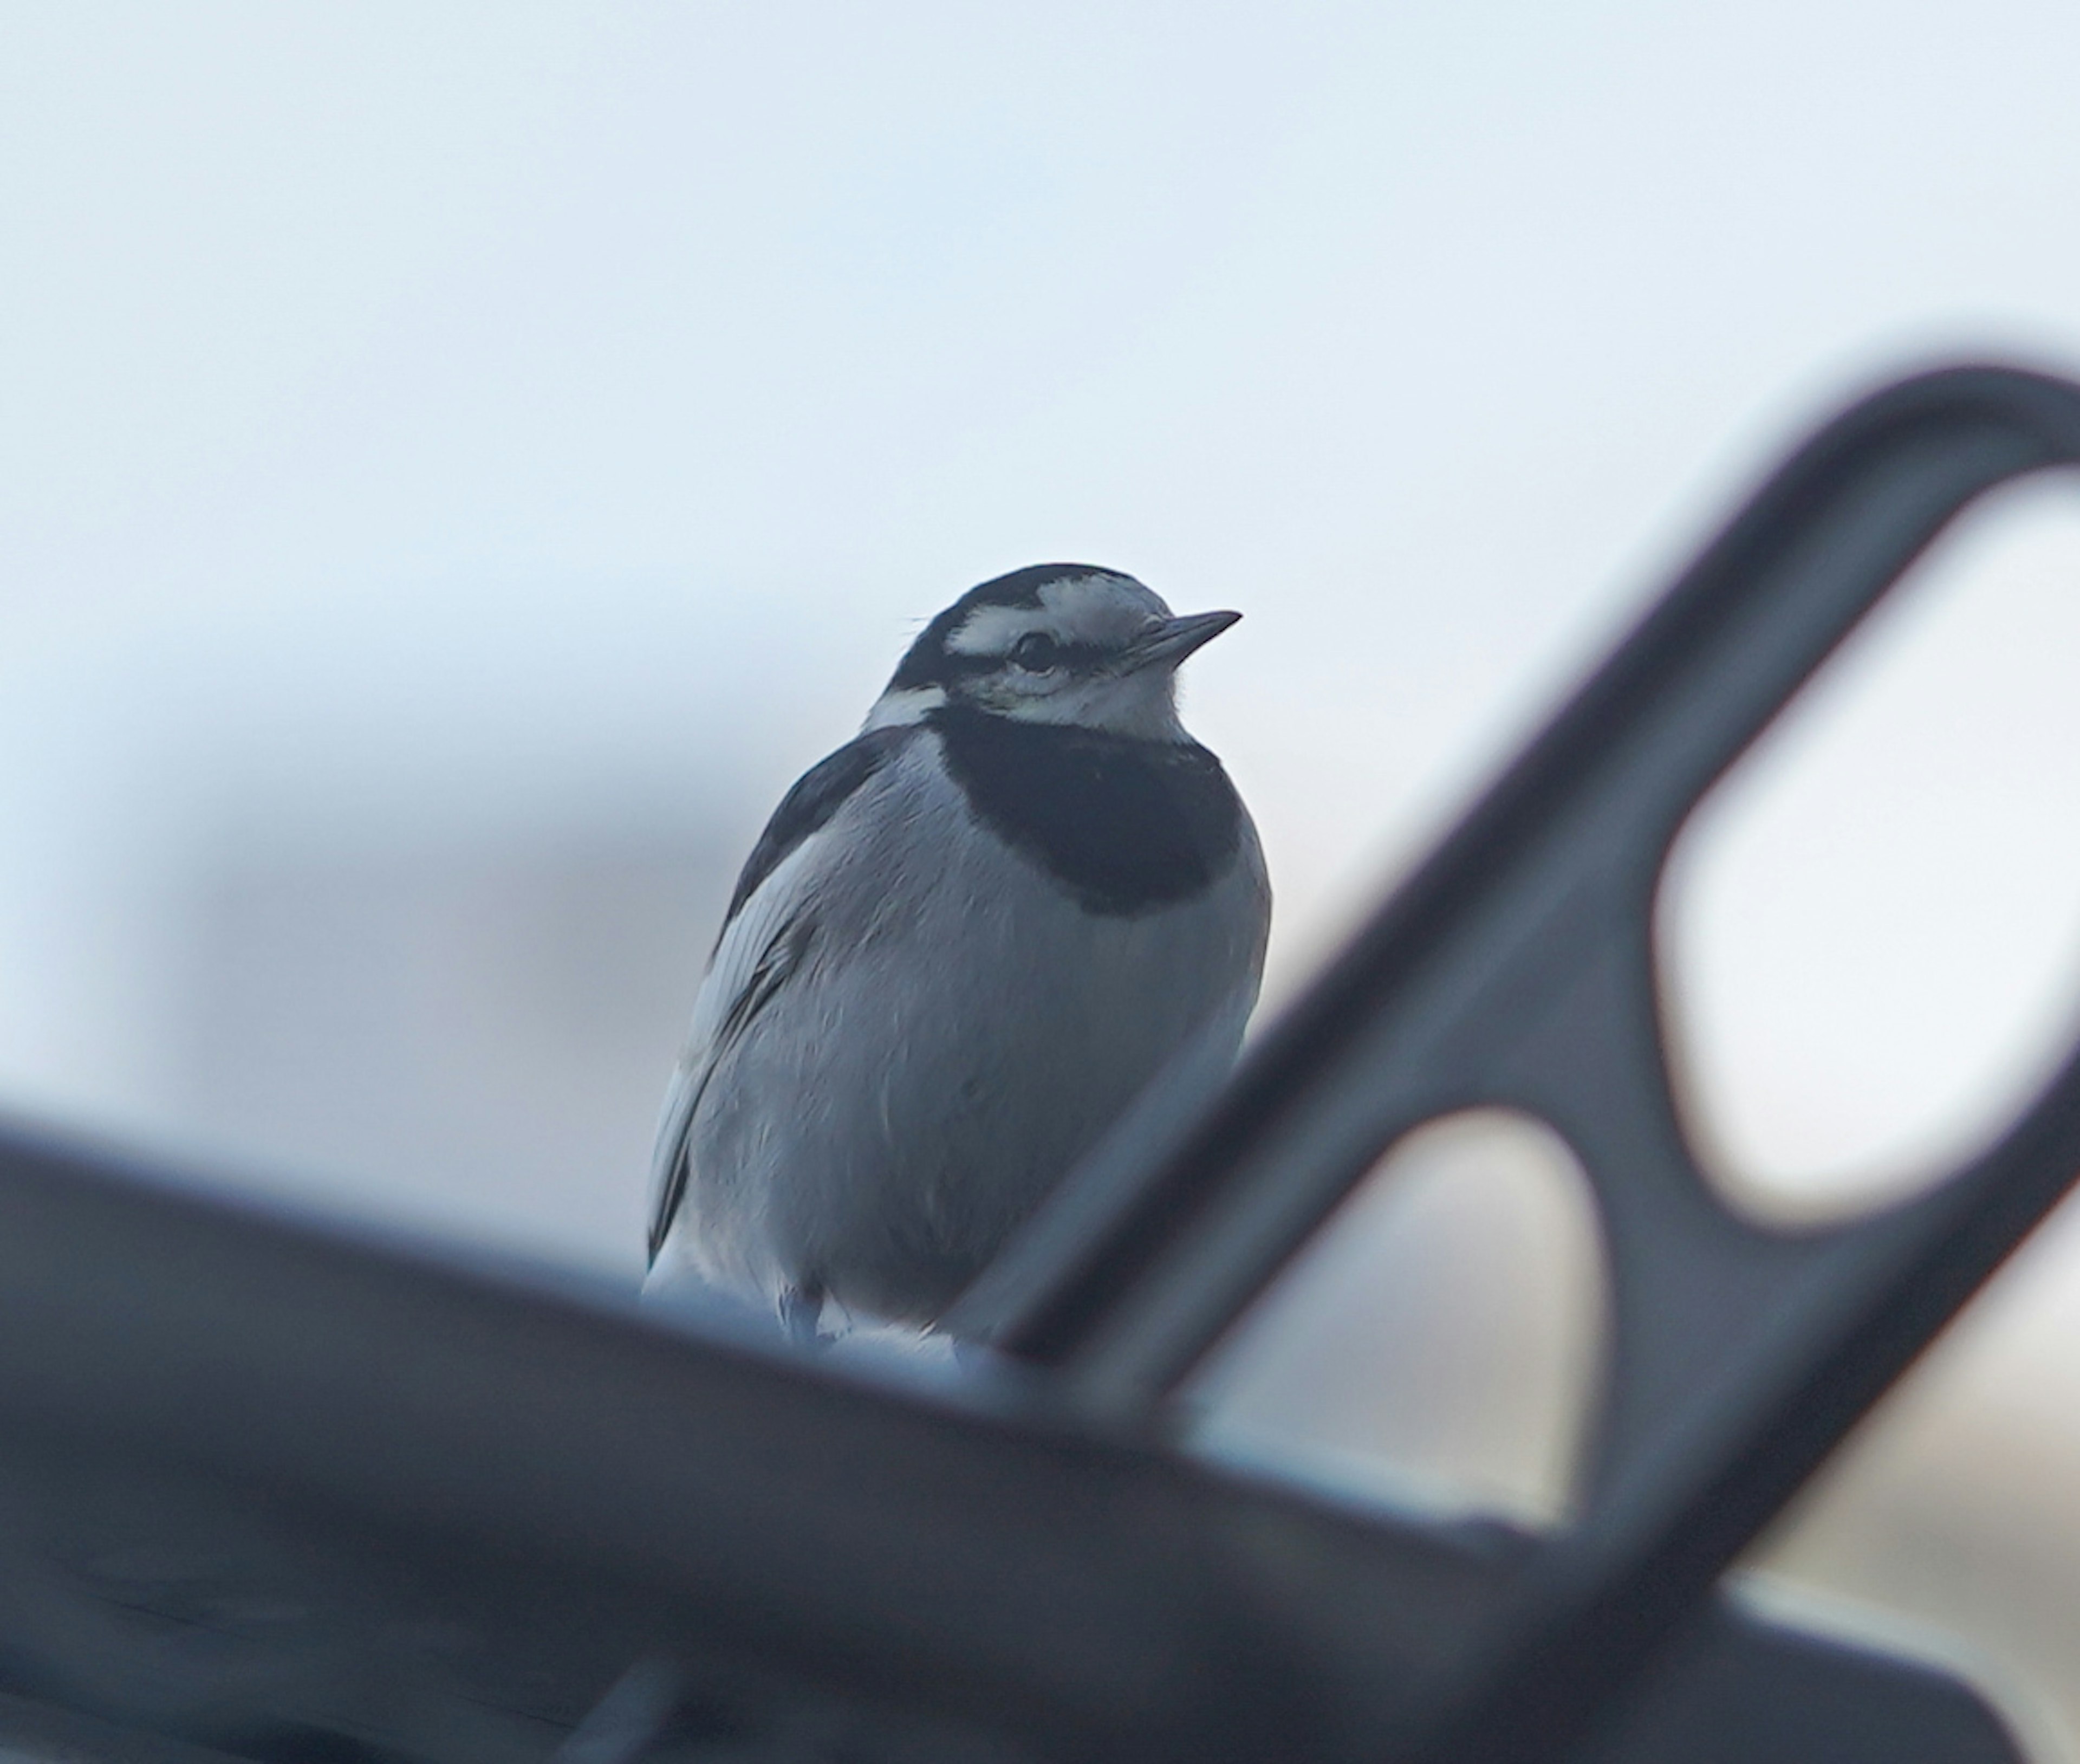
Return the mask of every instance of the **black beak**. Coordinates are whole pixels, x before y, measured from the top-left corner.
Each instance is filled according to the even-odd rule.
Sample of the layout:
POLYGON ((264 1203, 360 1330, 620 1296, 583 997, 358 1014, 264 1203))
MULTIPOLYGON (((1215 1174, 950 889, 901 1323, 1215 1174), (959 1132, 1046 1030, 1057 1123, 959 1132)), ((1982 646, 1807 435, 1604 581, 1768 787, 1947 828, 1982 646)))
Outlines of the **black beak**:
POLYGON ((1130 674, 1155 666, 1176 666, 1192 653, 1238 622, 1243 615, 1232 611, 1218 611, 1171 618, 1141 638, 1124 652, 1118 664, 1119 671, 1130 674))

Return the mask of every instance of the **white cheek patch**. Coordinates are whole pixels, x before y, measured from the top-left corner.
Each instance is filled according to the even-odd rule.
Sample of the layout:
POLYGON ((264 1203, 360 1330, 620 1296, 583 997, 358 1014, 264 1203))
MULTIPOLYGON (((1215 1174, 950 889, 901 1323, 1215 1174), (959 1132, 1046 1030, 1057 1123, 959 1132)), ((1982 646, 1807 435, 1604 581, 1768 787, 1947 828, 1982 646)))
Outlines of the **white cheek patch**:
POLYGON ((928 713, 946 704, 946 695, 942 688, 933 686, 884 692, 871 708, 862 727, 862 734, 885 729, 912 725, 922 721, 928 713))
POLYGON ((1021 722, 1080 727, 1145 739, 1180 741, 1187 738, 1177 717, 1173 692, 1168 675, 1146 673, 1121 677, 1104 675, 1070 682, 1049 695, 1024 698, 1006 694, 990 705, 996 713, 1021 722))

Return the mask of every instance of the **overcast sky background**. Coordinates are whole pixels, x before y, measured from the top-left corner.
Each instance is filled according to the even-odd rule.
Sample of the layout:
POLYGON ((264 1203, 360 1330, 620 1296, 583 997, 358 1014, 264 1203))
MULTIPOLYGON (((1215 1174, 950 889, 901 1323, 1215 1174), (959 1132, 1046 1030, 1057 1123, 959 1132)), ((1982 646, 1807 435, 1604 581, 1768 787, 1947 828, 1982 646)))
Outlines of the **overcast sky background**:
MULTIPOLYGON (((347 843, 480 821, 644 813, 703 792, 748 835, 785 782, 848 732, 916 624, 973 580, 1038 557, 1084 557, 1137 571, 1182 607, 1235 605, 1250 621, 1189 671, 1193 723, 1228 758, 1264 822, 1281 897, 1276 985, 1290 985, 1800 427, 1885 370, 1958 353, 2080 360, 2080 120, 2064 75, 2080 20, 2058 8, 1752 7, 1709 19, 1650 7, 1273 8, 182 7, 14 8, 0 64, 0 289, 1 797, 11 834, 0 876, 0 1083, 98 1108, 145 1107, 153 1063, 111 941, 188 846, 231 823, 278 840, 347 843)), ((1887 732, 1913 799, 1955 774, 2067 801, 2053 706, 2011 741, 2012 667, 2057 674, 2080 629, 2052 521, 2049 581, 1971 624, 1966 715, 1887 732)), ((2048 913, 1978 932, 2040 971, 2048 913)))
MULTIPOLYGON (((1232 605, 1248 619, 1188 670, 1189 721, 1225 757, 1262 824, 1279 900, 1271 993, 1288 993, 1804 427, 1889 371, 1962 355, 2080 366, 2080 10, 2022 0, 1978 6, 1087 5, 6 6, 0 27, 0 1097, 18 1111, 145 1144, 240 1155, 263 1185, 614 1266, 633 1256, 651 1102, 673 1049, 631 1043, 596 1129, 534 1132, 526 1086, 481 1093, 547 1161, 503 1186, 494 1127, 440 1141, 323 1050, 345 1006, 286 960, 307 897, 363 913, 377 873, 426 936, 421 872, 476 876, 501 852, 670 850, 673 876, 723 877, 787 781, 849 733, 916 624, 974 581, 1034 560, 1079 558, 1132 570, 1183 609, 1232 605), (286 989, 222 1057, 251 1069, 254 1023, 316 1113, 203 1107, 192 1081, 220 947, 286 989), (321 1127, 323 1092, 359 1085, 397 1135, 321 1127)), ((1794 1207, 1872 1191, 1873 1174, 1935 1167, 2023 1090, 2070 1021, 2080 957, 2080 496, 2016 496, 1935 565, 1974 590, 1902 611, 1855 713, 1787 741, 1721 815, 1717 857, 1686 852, 1673 1002, 1696 1065, 1725 1077, 1707 1123, 1717 1157, 1794 1207)), ((2080 1308, 2066 1255, 2009 1329, 2015 1388, 2071 1410, 2080 1308)), ((712 926, 713 899, 689 884, 665 943, 619 952, 676 1023, 712 926)))

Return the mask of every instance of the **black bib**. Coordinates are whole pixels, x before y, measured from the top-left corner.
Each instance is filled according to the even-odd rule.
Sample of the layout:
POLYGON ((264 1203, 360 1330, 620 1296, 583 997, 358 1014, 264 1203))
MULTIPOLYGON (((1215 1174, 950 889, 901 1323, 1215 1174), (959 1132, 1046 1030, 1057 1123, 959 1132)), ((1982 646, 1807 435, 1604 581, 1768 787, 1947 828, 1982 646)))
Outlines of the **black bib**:
POLYGON ((1093 914, 1127 917, 1191 897, 1206 888, 1231 865, 1239 846, 1241 804, 1217 757, 1196 743, 1136 739, 1067 726, 1026 722, 949 706, 930 712, 926 720, 941 736, 950 771, 980 819, 1005 841, 1043 867, 1093 914))

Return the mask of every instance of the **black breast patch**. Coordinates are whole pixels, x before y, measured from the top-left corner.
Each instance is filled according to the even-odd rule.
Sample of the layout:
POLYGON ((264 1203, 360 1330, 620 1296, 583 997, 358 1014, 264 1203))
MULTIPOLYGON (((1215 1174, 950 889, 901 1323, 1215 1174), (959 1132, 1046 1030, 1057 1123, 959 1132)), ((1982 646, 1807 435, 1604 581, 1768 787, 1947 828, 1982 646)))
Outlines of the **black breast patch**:
POLYGON ((918 729, 912 724, 874 730, 859 736, 816 764, 791 787, 768 821, 740 873, 723 922, 725 930, 757 888, 803 842, 828 823, 841 806, 918 729))
POLYGON ((1188 898, 1202 891, 1230 867, 1238 848, 1242 810, 1239 799, 1215 755, 1197 744, 1134 739, 1071 727, 1027 723, 953 706, 931 712, 928 720, 943 737, 949 769, 979 817, 1008 842, 1041 865, 1093 914, 1128 917, 1188 898))

